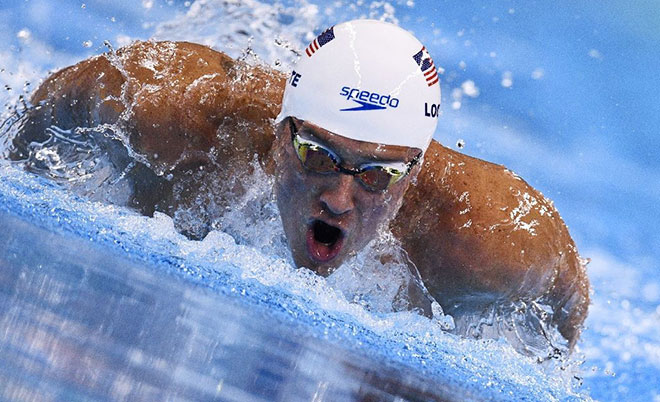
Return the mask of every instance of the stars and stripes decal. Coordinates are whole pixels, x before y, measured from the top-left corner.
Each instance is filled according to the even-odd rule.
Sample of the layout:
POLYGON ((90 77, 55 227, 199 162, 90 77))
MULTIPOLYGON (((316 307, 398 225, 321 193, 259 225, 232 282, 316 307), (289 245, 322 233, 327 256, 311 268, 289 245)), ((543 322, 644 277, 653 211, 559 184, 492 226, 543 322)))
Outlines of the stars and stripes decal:
POLYGON ((309 58, 318 50, 323 46, 334 39, 335 39, 334 30, 334 26, 321 33, 319 36, 318 35, 306 49, 306 53, 309 58))
POLYGON ((438 83, 439 79, 435 66, 431 57, 424 46, 420 51, 413 55, 413 58, 420 68, 423 73, 426 80, 428 86, 430 87, 438 83))

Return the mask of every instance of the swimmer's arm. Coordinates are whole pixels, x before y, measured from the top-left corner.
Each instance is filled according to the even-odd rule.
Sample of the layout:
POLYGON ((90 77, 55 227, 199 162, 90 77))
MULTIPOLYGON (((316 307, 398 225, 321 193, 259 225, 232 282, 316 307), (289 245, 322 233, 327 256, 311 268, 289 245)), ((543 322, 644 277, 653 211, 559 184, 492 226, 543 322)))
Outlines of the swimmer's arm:
POLYGON ((184 42, 136 42, 117 51, 93 57, 54 73, 36 90, 31 99, 33 105, 24 138, 44 139, 44 130, 53 125, 65 130, 80 127, 92 127, 102 124, 116 124, 126 131, 129 143, 155 166, 166 170, 179 163, 207 163, 196 160, 215 149, 219 158, 229 159, 235 154, 247 154, 251 159, 256 153, 261 159, 268 153, 273 137, 271 122, 277 114, 285 79, 281 73, 257 66, 249 66, 205 46, 184 42))
POLYGON ((585 320, 589 298, 587 277, 567 228, 551 202, 513 173, 501 166, 493 164, 452 151, 433 141, 425 156, 424 166, 418 177, 417 185, 411 186, 392 228, 418 269, 428 289, 446 310, 451 313, 453 306, 473 294, 493 301, 504 300, 540 299, 552 305, 555 311, 555 320, 562 334, 572 343, 578 338, 581 323, 585 320))

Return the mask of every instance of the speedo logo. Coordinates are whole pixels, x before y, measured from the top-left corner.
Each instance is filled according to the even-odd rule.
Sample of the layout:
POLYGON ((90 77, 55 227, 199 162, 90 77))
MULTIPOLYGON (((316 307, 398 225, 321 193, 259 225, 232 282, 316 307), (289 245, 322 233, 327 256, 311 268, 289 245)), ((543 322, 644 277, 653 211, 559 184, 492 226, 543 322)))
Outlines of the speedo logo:
POLYGON ((344 86, 341 90, 340 95, 348 100, 351 100, 359 105, 354 107, 341 109, 339 111, 353 111, 376 110, 380 110, 388 108, 396 108, 399 104, 399 99, 391 96, 392 95, 382 95, 377 93, 344 86))

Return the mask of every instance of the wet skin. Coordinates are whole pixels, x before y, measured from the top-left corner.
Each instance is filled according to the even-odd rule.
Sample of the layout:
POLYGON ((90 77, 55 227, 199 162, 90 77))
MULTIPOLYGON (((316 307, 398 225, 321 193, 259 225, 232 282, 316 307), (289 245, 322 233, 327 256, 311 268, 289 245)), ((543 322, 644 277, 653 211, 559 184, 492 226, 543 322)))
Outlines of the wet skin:
MULTIPOLYGON (((285 119, 277 128, 277 138, 274 150, 277 167, 275 189, 284 229, 295 263, 299 266, 305 266, 324 276, 328 275, 349 256, 364 248, 392 218, 398 209, 410 181, 419 171, 419 165, 414 166, 410 173, 382 192, 368 189, 351 175, 339 173, 321 174, 304 168, 294 149, 289 132, 291 123, 285 119), (323 246, 315 244, 313 225, 318 220, 341 230, 340 238, 328 258, 315 250, 323 246)), ((344 167, 356 167, 375 162, 411 162, 419 153, 420 149, 397 146, 389 146, 354 140, 332 133, 311 123, 297 121, 298 132, 303 138, 313 140, 334 151, 344 167)))
MULTIPOLYGON (((127 204, 148 215, 158 210, 171 214, 178 206, 196 205, 199 196, 209 197, 206 182, 221 185, 221 193, 213 195, 215 204, 223 207, 243 191, 239 183, 227 179, 249 173, 255 157, 267 173, 276 174, 279 204, 285 229, 296 263, 316 270, 324 276, 348 256, 364 246, 393 213, 389 227, 420 274, 429 292, 460 324, 461 318, 513 302, 539 301, 554 309, 550 319, 572 348, 578 338, 589 306, 589 280, 567 228, 551 201, 506 168, 456 152, 432 140, 421 164, 407 177, 384 194, 366 193, 355 178, 345 175, 317 175, 304 171, 293 151, 290 134, 272 124, 279 111, 286 75, 263 67, 246 65, 207 47, 183 42, 137 42, 112 54, 94 57, 52 75, 32 94, 31 103, 37 106, 30 110, 9 156, 17 160, 29 157, 31 143, 47 140, 46 129, 53 124, 64 130, 108 124, 123 129, 132 148, 143 156, 150 166, 139 164, 126 175, 133 184, 133 197, 127 204), (332 260, 320 263, 308 254, 306 237, 310 219, 321 219, 344 230, 343 247, 332 260), (190 172, 203 172, 202 177, 190 172)), ((304 123, 307 134, 338 152, 348 167, 355 167, 366 161, 389 159, 408 161, 412 156, 409 149, 397 149, 352 141, 304 123)), ((203 237, 207 228, 190 237, 203 237)))

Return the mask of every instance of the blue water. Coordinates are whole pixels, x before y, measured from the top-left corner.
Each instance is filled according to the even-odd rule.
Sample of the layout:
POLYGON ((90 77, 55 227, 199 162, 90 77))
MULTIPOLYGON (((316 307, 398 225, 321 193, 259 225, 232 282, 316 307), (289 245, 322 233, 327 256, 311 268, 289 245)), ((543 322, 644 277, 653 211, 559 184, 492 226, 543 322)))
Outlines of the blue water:
MULTIPOLYGON (((202 284, 212 284, 217 291, 169 273, 168 263, 148 263, 131 260, 125 254, 71 234, 48 231, 28 222, 2 212, 0 222, 5 229, 0 237, 3 254, 0 258, 0 304, 3 314, 0 326, 0 399, 6 400, 129 400, 133 401, 176 400, 307 401, 327 395, 333 400, 353 400, 366 397, 394 401, 396 396, 422 400, 445 399, 454 395, 472 395, 464 385, 452 383, 438 384, 423 373, 341 344, 344 328, 323 338, 307 324, 322 323, 348 328, 359 334, 360 329, 338 317, 327 317, 278 293, 226 275, 204 280, 202 284), (299 314, 310 318, 300 321, 299 314)), ((374 343, 379 342, 367 334, 361 338, 374 343)))
POLYGON ((339 297, 311 272, 295 269, 217 233, 200 242, 188 240, 172 230, 171 219, 163 215, 150 219, 122 209, 78 199, 50 182, 4 164, 0 166, 0 244, 3 250, 0 300, 4 313, 0 325, 0 381, 8 385, 4 390, 6 399, 26 399, 47 393, 77 400, 113 398, 132 400, 217 398, 221 400, 310 400, 315 391, 327 393, 326 400, 354 400, 369 393, 390 401, 397 395, 411 400, 466 399, 514 399, 537 400, 576 399, 576 391, 551 368, 547 373, 531 359, 523 358, 504 343, 465 341, 442 332, 437 324, 411 313, 371 314, 339 297), (226 385, 230 396, 215 392, 226 385), (232 396, 231 392, 244 393, 246 398, 232 396))
MULTIPOLYGON (((249 44, 264 62, 286 70, 291 55, 273 43, 276 35, 299 47, 309 34, 343 19, 364 16, 387 19, 413 31, 427 45, 442 73, 443 113, 435 138, 456 150, 459 140, 465 153, 506 165, 554 200, 583 256, 593 259, 588 268, 593 288, 593 302, 577 355, 584 360, 579 376, 584 378, 584 386, 577 391, 600 400, 659 400, 660 392, 660 279, 658 272, 660 257, 659 214, 660 186, 658 147, 660 72, 660 7, 653 2, 578 3, 565 1, 547 3, 523 1, 467 2, 415 1, 365 2, 354 7, 347 3, 246 1, 225 9, 221 1, 152 1, 134 2, 10 0, 0 4, 0 82, 12 89, 3 93, 2 104, 15 105, 19 94, 29 94, 48 72, 105 50, 105 39, 116 47, 136 38, 183 39, 205 43, 238 57, 249 44), (235 33, 239 26, 247 30, 253 39, 235 33)), ((218 256, 196 259, 188 253, 174 252, 165 245, 180 244, 162 216, 152 220, 132 216, 129 211, 68 201, 67 195, 38 180, 4 170, 1 206, 11 216, 37 223, 46 229, 80 235, 109 248, 119 248, 137 260, 167 272, 174 278, 211 278, 218 273, 208 263, 218 256), (158 229, 137 234, 130 231, 132 219, 158 229)), ((549 392, 531 399, 551 399, 567 395, 557 373, 543 374, 520 357, 510 356, 507 347, 462 342, 436 334, 441 339, 426 356, 424 375, 464 379, 486 378, 504 386, 501 396, 514 389, 526 394, 522 373, 530 373, 528 381, 549 392), (444 360, 458 364, 465 356, 471 362, 465 371, 441 365, 444 360)), ((397 360, 384 345, 393 335, 388 333, 373 344, 347 334, 330 340, 373 355, 397 360)), ((281 285, 282 278, 276 275, 266 288, 287 297, 297 285, 281 285)), ((344 315, 364 326, 374 318, 339 304, 344 315)), ((211 279, 199 286, 227 292, 211 279)), ((320 313, 337 306, 336 300, 319 306, 320 313)), ((420 369, 421 362, 397 361, 420 369)), ((241 262, 230 258, 225 270, 241 262)))

